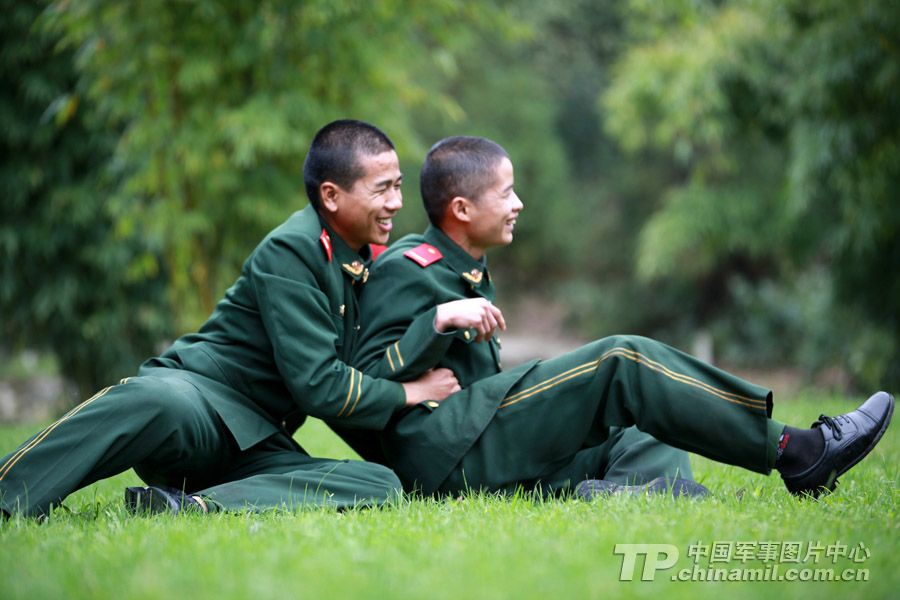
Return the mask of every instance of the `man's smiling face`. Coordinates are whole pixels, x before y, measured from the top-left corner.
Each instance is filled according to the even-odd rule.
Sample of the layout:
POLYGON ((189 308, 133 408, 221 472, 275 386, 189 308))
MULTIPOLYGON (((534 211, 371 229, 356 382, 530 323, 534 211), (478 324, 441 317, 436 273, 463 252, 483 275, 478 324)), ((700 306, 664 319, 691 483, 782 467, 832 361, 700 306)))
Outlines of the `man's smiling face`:
POLYGON ((333 203, 336 208, 328 220, 335 231, 352 249, 358 251, 367 243, 386 245, 392 228, 392 218, 402 207, 402 195, 401 191, 402 177, 400 170, 398 157, 393 150, 374 155, 361 155, 358 162, 366 174, 357 180, 349 190, 334 185, 333 203))
POLYGON ((493 184, 483 192, 477 200, 470 202, 471 220, 467 232, 470 245, 469 252, 478 258, 492 247, 505 245, 512 242, 515 222, 524 205, 514 191, 514 170, 509 158, 503 158, 497 165, 493 184))

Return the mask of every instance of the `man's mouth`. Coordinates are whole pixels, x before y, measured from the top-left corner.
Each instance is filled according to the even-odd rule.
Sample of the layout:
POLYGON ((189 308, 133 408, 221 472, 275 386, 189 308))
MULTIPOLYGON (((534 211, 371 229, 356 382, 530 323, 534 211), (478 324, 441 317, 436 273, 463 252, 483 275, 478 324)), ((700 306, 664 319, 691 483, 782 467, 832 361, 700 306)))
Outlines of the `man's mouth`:
POLYGON ((392 218, 375 218, 376 223, 386 230, 390 230, 392 227, 392 218))

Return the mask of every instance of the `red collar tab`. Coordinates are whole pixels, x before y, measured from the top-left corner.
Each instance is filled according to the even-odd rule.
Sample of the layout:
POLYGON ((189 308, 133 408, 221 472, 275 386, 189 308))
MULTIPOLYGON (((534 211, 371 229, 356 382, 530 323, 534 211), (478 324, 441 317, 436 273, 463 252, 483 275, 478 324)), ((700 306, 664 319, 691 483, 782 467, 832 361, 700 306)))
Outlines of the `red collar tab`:
POLYGON ((369 244, 370 248, 371 260, 375 260, 380 254, 387 250, 387 246, 375 244, 369 244))
POLYGON ((441 259, 442 255, 438 249, 426 243, 425 243, 417 247, 404 252, 404 256, 412 260, 424 268, 441 259))
POLYGON ((327 256, 328 262, 332 262, 332 248, 329 236, 327 232, 323 227, 322 233, 319 239, 325 250, 327 256))

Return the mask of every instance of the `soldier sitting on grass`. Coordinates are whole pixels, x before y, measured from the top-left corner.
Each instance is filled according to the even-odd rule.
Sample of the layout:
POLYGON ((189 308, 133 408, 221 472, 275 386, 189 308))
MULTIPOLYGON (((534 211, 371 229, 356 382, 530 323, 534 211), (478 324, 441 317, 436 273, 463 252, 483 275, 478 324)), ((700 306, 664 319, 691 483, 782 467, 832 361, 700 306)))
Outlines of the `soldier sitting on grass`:
POLYGON ((396 476, 381 465, 310 457, 291 436, 307 414, 349 427, 381 429, 400 408, 428 399, 442 399, 460 386, 447 370, 435 370, 401 383, 368 377, 346 363, 355 345, 359 322, 357 295, 365 283, 373 244, 387 243, 394 216, 401 207, 401 174, 393 143, 379 128, 358 121, 344 120, 326 125, 314 136, 303 170, 310 206, 292 215, 260 243, 244 264, 241 274, 199 332, 182 337, 160 356, 144 362, 137 375, 99 392, 0 460, 0 506, 3 514, 43 515, 77 489, 132 468, 150 486, 127 488, 126 501, 131 510, 152 511, 295 508, 324 505, 336 507, 381 504, 401 490, 396 476))
POLYGON ((890 421, 894 404, 892 396, 879 391, 853 412, 835 417, 821 416, 811 428, 795 428, 772 418, 772 393, 652 339, 625 335, 607 337, 552 360, 533 362, 502 372, 496 330, 505 328, 485 259, 488 248, 510 244, 523 205, 514 190, 514 171, 509 156, 498 144, 482 138, 452 137, 438 143, 429 151, 421 173, 422 198, 431 224, 424 234, 404 237, 377 260, 361 299, 363 334, 353 363, 369 375, 406 382, 437 366, 452 369, 464 389, 443 401, 422 403, 395 414, 377 440, 352 440, 365 458, 383 462, 395 470, 406 488, 428 494, 458 494, 468 489, 505 492, 517 487, 568 490, 586 498, 627 490, 703 495, 707 490, 691 480, 681 449, 764 474, 776 468, 790 493, 815 496, 835 489, 837 478, 867 455, 881 438, 890 421))

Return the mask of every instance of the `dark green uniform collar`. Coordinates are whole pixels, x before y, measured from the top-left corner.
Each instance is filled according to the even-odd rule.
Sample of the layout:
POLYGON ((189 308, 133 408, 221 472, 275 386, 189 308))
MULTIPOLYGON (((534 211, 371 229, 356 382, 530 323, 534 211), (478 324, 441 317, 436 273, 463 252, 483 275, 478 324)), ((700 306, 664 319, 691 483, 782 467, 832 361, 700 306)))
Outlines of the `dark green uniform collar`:
POLYGON ((474 258, 464 250, 437 227, 430 225, 424 233, 425 241, 438 249, 441 253, 446 264, 476 289, 489 285, 490 277, 486 265, 486 255, 479 260, 474 258))
POLYGON ((369 244, 365 244, 358 253, 349 247, 344 240, 331 229, 319 215, 319 220, 327 236, 326 240, 319 240, 323 245, 330 244, 330 249, 326 248, 326 252, 330 253, 330 260, 338 264, 347 275, 355 280, 365 279, 368 275, 368 266, 371 261, 371 249, 369 244))

